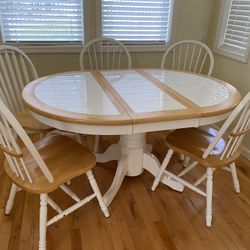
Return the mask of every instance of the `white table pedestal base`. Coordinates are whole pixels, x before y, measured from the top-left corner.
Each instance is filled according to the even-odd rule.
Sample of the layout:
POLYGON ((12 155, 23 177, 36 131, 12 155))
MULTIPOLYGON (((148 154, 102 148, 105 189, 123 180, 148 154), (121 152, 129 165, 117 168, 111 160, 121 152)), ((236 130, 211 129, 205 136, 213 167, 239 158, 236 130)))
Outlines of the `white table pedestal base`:
MULTIPOLYGON (((97 162, 107 162, 113 160, 118 160, 118 166, 112 183, 109 189, 104 195, 104 200, 107 205, 111 203, 119 189, 125 176, 129 176, 133 177, 141 175, 144 169, 150 172, 153 176, 157 175, 159 168, 161 164, 155 156, 148 151, 149 148, 145 142, 145 133, 140 133, 142 134, 123 135, 120 136, 120 142, 117 144, 113 144, 102 154, 96 154, 97 162)), ((164 175, 161 182, 175 190, 182 192, 184 187, 183 185, 172 179, 168 176, 164 175)))

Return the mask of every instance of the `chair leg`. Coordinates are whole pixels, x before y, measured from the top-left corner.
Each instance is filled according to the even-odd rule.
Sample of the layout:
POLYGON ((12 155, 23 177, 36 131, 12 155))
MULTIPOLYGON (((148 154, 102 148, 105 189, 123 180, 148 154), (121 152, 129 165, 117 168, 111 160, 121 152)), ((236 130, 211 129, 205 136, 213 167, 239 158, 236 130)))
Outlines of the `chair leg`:
POLYGON ((13 207, 15 197, 18 190, 18 188, 13 182, 12 184, 8 200, 6 205, 5 212, 6 215, 9 215, 13 207))
POLYGON ((100 137, 101 136, 97 135, 95 137, 94 149, 94 153, 98 153, 99 147, 100 137))
POLYGON ((40 211, 39 228, 39 250, 46 250, 46 238, 47 220, 47 194, 41 194, 40 197, 40 211))
POLYGON ((183 166, 186 167, 188 166, 190 161, 190 157, 185 155, 184 157, 184 161, 183 166))
POLYGON ((96 196, 99 203, 100 207, 102 211, 105 216, 105 217, 109 217, 109 213, 106 205, 104 201, 98 186, 93 174, 91 170, 90 170, 86 172, 86 174, 90 183, 91 186, 96 196))
POLYGON ((81 135, 77 133, 75 134, 76 140, 79 144, 83 144, 82 143, 81 135))
POLYGON ((213 184, 213 173, 214 169, 210 168, 207 168, 207 173, 206 190, 206 226, 211 227, 212 219, 212 202, 213 184))
POLYGON ((240 193, 240 186, 237 175, 236 167, 235 163, 231 163, 233 164, 230 164, 230 168, 233 181, 233 183, 236 193, 240 193))
POLYGON ((158 185, 160 181, 164 171, 168 164, 174 152, 172 149, 169 149, 165 157, 158 173, 158 175, 157 175, 151 188, 152 191, 154 191, 158 185))

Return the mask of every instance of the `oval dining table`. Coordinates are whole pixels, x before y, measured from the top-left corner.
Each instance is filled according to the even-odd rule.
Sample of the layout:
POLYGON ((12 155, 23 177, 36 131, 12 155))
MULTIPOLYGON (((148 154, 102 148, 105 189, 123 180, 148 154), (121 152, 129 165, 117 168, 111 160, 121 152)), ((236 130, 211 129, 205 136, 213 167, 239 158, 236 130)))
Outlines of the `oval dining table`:
MULTIPOLYGON (((107 70, 81 71, 61 73, 40 78, 28 84, 24 89, 22 94, 25 105, 36 119, 45 124, 61 130, 83 134, 102 135, 120 135, 119 143, 113 144, 102 154, 96 153, 97 162, 118 161, 117 167, 112 184, 104 195, 104 199, 107 205, 111 203, 119 189, 125 176, 139 176, 145 169, 156 177, 161 163, 150 151, 150 147, 146 143, 146 132, 169 130, 191 127, 197 127, 214 123, 224 120, 237 105, 241 97, 236 88, 225 82, 211 77, 187 72, 157 69, 132 69, 130 70, 107 70)), ((182 191, 184 186, 169 176, 164 175, 161 182, 175 190, 182 191)))

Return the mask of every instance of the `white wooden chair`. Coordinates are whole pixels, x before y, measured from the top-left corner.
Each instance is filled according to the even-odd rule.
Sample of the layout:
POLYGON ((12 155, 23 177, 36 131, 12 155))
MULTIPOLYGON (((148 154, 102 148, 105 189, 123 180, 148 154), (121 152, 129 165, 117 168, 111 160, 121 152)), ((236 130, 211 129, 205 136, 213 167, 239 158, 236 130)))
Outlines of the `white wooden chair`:
POLYGON ((19 49, 12 46, 2 45, 0 47, 0 95, 11 111, 16 115, 17 119, 22 125, 28 133, 39 133, 44 134, 52 129, 34 119, 28 111, 26 111, 22 100, 22 90, 26 84, 33 80, 38 78, 38 75, 34 66, 32 62, 28 56, 24 52, 19 49))
MULTIPOLYGON (((201 73, 210 76, 212 73, 214 65, 214 59, 213 54, 209 47, 205 44, 201 42, 194 40, 183 40, 175 43, 168 48, 164 54, 162 58, 161 64, 161 68, 164 69, 168 61, 172 64, 167 66, 175 70, 180 70, 197 73, 201 73)), ((181 159, 184 160, 184 168, 189 164, 189 158, 181 155, 181 159)))
POLYGON ((46 249, 46 228, 50 225, 79 208, 91 200, 96 197, 105 216, 108 218, 109 214, 91 170, 95 165, 95 156, 87 149, 80 144, 69 138, 64 136, 51 133, 42 138, 34 145, 24 130, 4 103, 0 99, 0 147, 4 153, 6 160, 4 166, 6 173, 13 183, 5 211, 6 214, 9 214, 13 206, 13 202, 17 191, 20 189, 40 195, 40 209, 39 250, 46 249), (81 199, 67 187, 64 183, 85 173, 94 192, 85 198, 81 199), (61 189, 76 202, 67 209, 62 211, 60 207, 47 195, 58 188, 61 189), (52 218, 47 220, 47 203, 58 213, 52 218), (13 130, 17 135, 25 147, 20 148, 13 135, 13 130))
POLYGON ((219 131, 218 131, 213 128, 192 128, 176 130, 168 135, 166 139, 166 144, 169 149, 167 153, 152 187, 154 191, 164 174, 172 178, 207 198, 206 199, 206 225, 210 228, 212 220, 212 207, 213 173, 215 169, 226 167, 231 173, 235 190, 238 194, 240 191, 240 186, 237 176, 235 162, 240 155, 240 146, 243 139, 250 127, 250 91, 231 114, 219 131), (182 171, 177 176, 166 170, 166 168, 174 152, 173 151, 186 155, 195 161, 182 171), (183 179, 184 175, 198 165, 206 167, 206 173, 193 183, 191 183, 183 179), (206 192, 196 186, 202 183, 206 178, 206 192))
POLYGON ((90 70, 99 69, 115 69, 126 68, 131 69, 131 57, 129 52, 127 48, 120 42, 111 38, 101 37, 92 40, 85 44, 82 49, 80 55, 80 69, 83 70, 92 69, 90 70))
MULTIPOLYGON (((129 52, 127 48, 120 42, 111 38, 101 37, 92 40, 85 44, 82 49, 80 55, 80 69, 83 70, 92 69, 90 70, 101 69, 101 70, 108 69, 117 69, 124 68, 131 69, 131 57, 129 52)), ((99 147, 99 136, 96 136, 95 139, 94 152, 97 152, 99 147)))
POLYGON ((177 70, 182 70, 202 74, 211 75, 213 70, 214 64, 214 59, 213 54, 209 47, 205 44, 201 42, 193 40, 182 40, 184 41, 179 41, 170 46, 163 55, 161 63, 161 69, 165 68, 165 66, 168 60, 172 63, 171 68, 177 70))

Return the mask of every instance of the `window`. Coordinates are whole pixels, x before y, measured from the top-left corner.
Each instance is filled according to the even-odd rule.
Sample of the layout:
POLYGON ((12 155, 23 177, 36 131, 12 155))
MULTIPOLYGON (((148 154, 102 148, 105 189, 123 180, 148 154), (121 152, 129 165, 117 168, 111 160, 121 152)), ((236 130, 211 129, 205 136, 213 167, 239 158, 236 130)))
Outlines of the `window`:
POLYGON ((250 1, 244 0, 223 0, 222 2, 220 16, 219 25, 217 31, 216 45, 215 52, 222 55, 244 62, 246 63, 249 49, 250 37, 250 1))
POLYGON ((21 0, 7 1, 1 0, 0 4, 2 41, 5 43, 24 44, 46 44, 61 43, 63 44, 82 43, 83 39, 83 11, 82 0, 21 0))
POLYGON ((172 18, 173 0, 157 0, 153 1, 149 0, 101 0, 100 10, 101 8, 101 29, 100 34, 101 36, 110 37, 121 41, 128 45, 130 44, 134 45, 157 44, 166 44, 170 39, 172 18))

